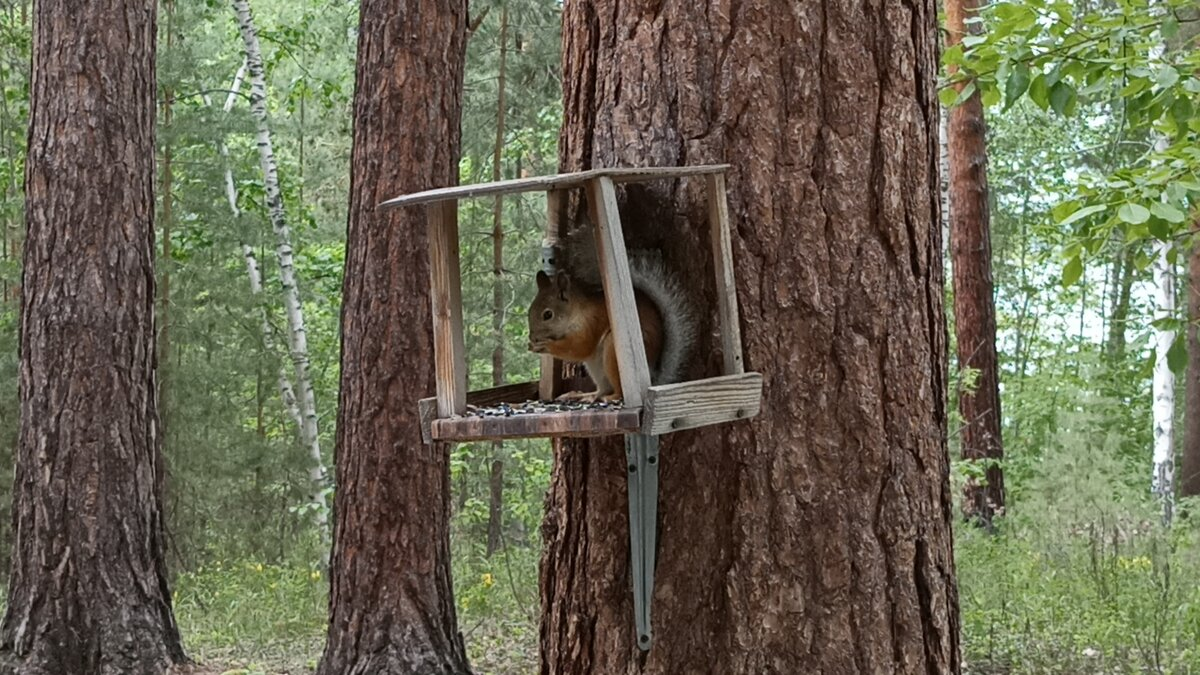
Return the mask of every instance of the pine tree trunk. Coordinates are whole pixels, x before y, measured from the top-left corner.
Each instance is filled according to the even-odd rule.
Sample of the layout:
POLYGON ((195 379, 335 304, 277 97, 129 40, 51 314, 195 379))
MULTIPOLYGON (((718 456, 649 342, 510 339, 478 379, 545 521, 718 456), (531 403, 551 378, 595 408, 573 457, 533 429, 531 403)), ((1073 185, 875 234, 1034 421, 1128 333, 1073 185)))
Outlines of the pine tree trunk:
MULTIPOLYGON (((1200 331, 1196 328, 1200 318, 1200 246, 1194 243, 1190 252, 1187 296, 1188 308, 1187 348, 1188 362, 1186 377, 1185 404, 1185 434, 1179 490, 1182 497, 1200 496, 1200 331)), ((1200 219, 1193 222, 1193 232, 1200 232, 1200 219)))
MULTIPOLYGON (((7 175, 2 188, 3 203, 7 204, 14 200, 21 200, 21 194, 17 176, 19 170, 17 163, 19 154, 15 138, 17 133, 22 133, 21 122, 12 112, 9 106, 8 96, 0 96, 0 143, 4 146, 5 156, 4 161, 7 175)), ((18 217, 9 217, 13 211, 5 209, 5 214, 0 226, 0 244, 3 248, 3 257, 5 261, 20 260, 21 256, 22 228, 18 217)), ((0 284, 0 303, 19 302, 20 290, 18 283, 11 283, 5 278, 0 284)), ((21 5, 21 27, 26 29, 24 1, 21 5)), ((10 5, 9 14, 11 19, 16 8, 10 5)), ((18 73, 23 77, 27 74, 22 70, 18 73)))
MULTIPOLYGON (((169 139, 163 146, 161 182, 162 186, 161 199, 162 208, 161 215, 162 241, 161 256, 162 266, 160 287, 158 293, 161 307, 159 320, 158 369, 158 380, 160 409, 165 435, 167 406, 165 394, 168 365, 170 354, 169 330, 170 326, 170 271, 172 251, 171 229, 173 222, 173 155, 169 139)), ((169 131, 172 124, 172 110, 174 91, 168 86, 163 86, 163 127, 169 131)), ((172 30, 174 2, 167 0, 162 3, 166 14, 165 29, 167 51, 171 50, 173 43, 172 30)))
MULTIPOLYGON (((950 111, 947 133, 948 147, 950 220, 956 341, 959 373, 972 372, 973 388, 959 388, 959 411, 962 419, 961 454, 965 460, 999 460, 1003 459, 998 364, 996 348, 996 323, 993 290, 987 174, 986 125, 980 93, 976 93, 950 111)), ((970 478, 964 488, 963 511, 967 519, 990 528, 994 515, 1004 507, 1003 475, 999 464, 986 467, 984 483, 970 478)), ((966 31, 966 15, 977 15, 978 0, 945 0, 948 46, 959 44, 966 31)))
POLYGON ((315 516, 323 538, 327 536, 327 517, 322 494, 326 481, 326 471, 320 449, 317 413, 311 376, 303 309, 295 274, 290 230, 286 220, 266 110, 266 88, 262 53, 247 0, 232 0, 245 49, 246 63, 251 85, 250 109, 257 122, 257 140, 269 215, 276 237, 276 254, 280 270, 280 279, 283 289, 288 328, 287 334, 289 349, 299 395, 296 399, 301 413, 301 437, 309 455, 309 478, 313 490, 309 500, 320 505, 315 516))
POLYGON ((20 426, 14 494, 14 538, 6 614, 0 632, 0 673, 156 675, 186 660, 173 616, 164 555, 161 437, 156 399, 154 301, 155 1, 71 3, 42 0, 36 4, 30 132, 26 171, 27 225, 21 316, 20 379, 20 426))
MULTIPOLYGON (((493 244, 493 307, 492 311, 494 344, 492 358, 492 386, 504 385, 504 327, 505 305, 503 278, 503 196, 497 196, 494 201, 492 238, 493 244)), ((503 521, 503 495, 504 473, 503 442, 497 441, 492 444, 493 458, 490 465, 489 486, 489 513, 486 554, 489 558, 501 545, 503 521)), ((502 176, 501 168, 505 135, 508 13, 507 6, 502 6, 500 21, 496 136, 494 147, 492 181, 499 181, 502 176)))
MULTIPOLYGON (((564 4, 564 127, 560 147, 562 168, 730 162, 730 211, 746 366, 765 375, 763 412, 753 421, 670 434, 662 442, 659 513, 660 536, 653 609, 654 647, 644 655, 635 645, 629 560, 624 456, 618 439, 560 443, 547 499, 541 577, 541 671, 557 675, 627 673, 955 673, 959 671, 957 595, 951 537, 951 504, 945 436, 946 350, 939 219, 936 3, 929 0, 877 8, 806 0, 788 5, 750 0, 700 11, 694 3, 667 0, 649 14, 636 4, 582 0, 564 4)), ((623 217, 640 245, 658 246, 714 316, 717 306, 710 254, 701 183, 660 182, 625 194, 623 217)), ((722 362, 719 341, 703 330, 693 375, 716 374, 722 362)))
POLYGON ((361 4, 351 164, 351 186, 342 315, 343 345, 336 450, 337 481, 328 640, 318 673, 325 675, 460 674, 469 672, 462 637, 457 628, 450 573, 449 531, 450 501, 448 445, 422 443, 417 401, 435 390, 429 290, 430 274, 424 208, 377 211, 376 204, 395 195, 457 183, 467 13, 465 0, 428 0, 418 3, 395 0, 366 0, 361 4))

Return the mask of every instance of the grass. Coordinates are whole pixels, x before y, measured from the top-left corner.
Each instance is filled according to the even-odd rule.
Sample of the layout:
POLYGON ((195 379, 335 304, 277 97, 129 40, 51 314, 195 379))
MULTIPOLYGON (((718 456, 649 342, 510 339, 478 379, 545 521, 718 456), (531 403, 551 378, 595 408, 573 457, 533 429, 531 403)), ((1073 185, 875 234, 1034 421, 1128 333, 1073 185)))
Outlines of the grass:
MULTIPOLYGON (((1036 675, 1066 673, 1153 673, 1159 675, 1200 674, 1200 555, 1200 517, 1195 505, 1185 505, 1170 532, 1159 527, 1153 503, 1143 497, 1117 501, 1018 505, 1004 518, 994 536, 957 522, 955 547, 960 599, 964 672, 974 675, 1036 675)), ((314 669, 323 646, 328 582, 317 569, 242 563, 217 563, 177 577, 174 608, 190 655, 218 673, 309 673, 314 669)), ((488 559, 456 536, 455 571, 458 619, 473 667, 481 675, 522 675, 537 671, 537 550, 518 546, 488 559)))
MULTIPOLYGON (((238 675, 294 674, 314 672, 324 644, 327 606, 327 581, 319 569, 247 562, 220 561, 177 576, 173 592, 176 617, 189 655, 210 672, 238 675)), ((536 653, 537 630, 536 609, 524 604, 536 599, 536 564, 536 553, 517 553, 465 565, 456 575, 459 626, 464 634, 470 662, 478 675, 524 675, 537 670, 536 653), (470 569, 494 564, 498 570, 478 573, 470 569)))

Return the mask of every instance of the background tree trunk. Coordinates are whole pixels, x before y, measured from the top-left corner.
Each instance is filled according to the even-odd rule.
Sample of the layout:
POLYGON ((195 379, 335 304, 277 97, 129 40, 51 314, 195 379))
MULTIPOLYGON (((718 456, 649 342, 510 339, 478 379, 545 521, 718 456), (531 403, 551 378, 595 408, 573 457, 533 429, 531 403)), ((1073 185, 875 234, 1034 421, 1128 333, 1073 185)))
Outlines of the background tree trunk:
MULTIPOLYGON (((494 199, 492 236, 493 246, 493 305, 492 312, 494 344, 492 358, 492 385, 497 386, 504 384, 504 349, 505 345, 504 322, 505 314, 503 248, 504 237, 503 226, 503 196, 499 195, 494 199)), ((493 457, 490 465, 489 486, 489 513, 486 552, 489 557, 501 546, 503 521, 504 445, 500 440, 492 444, 493 457)), ((505 5, 501 10, 499 40, 498 89, 496 115, 496 135, 493 156, 492 181, 501 181, 505 130, 506 102, 506 68, 508 21, 508 9, 505 5)))
POLYGON ((1134 274, 1134 247, 1127 247, 1114 257, 1114 284, 1108 330, 1108 337, 1105 347, 1105 351, 1110 367, 1118 367, 1125 358, 1126 346, 1126 326, 1128 319, 1134 274))
MULTIPOLYGON (((786 4, 750 0, 700 11, 694 3, 671 0, 648 7, 611 0, 582 0, 564 4, 564 125, 560 146, 562 168, 731 162, 730 210, 747 367, 765 374, 763 414, 754 421, 668 435, 662 448, 659 552, 653 610, 654 647, 646 654, 637 651, 630 590, 624 456, 617 439, 559 444, 547 502, 541 577, 542 673, 956 673, 959 669, 957 594, 951 538, 951 503, 945 435, 945 334, 939 217, 936 5, 931 1, 877 5, 815 0, 786 4)), ((631 245, 659 245, 671 267, 692 271, 687 280, 715 316, 714 276, 693 261, 711 261, 700 180, 681 185, 664 182, 622 194, 631 245)), ((704 333, 694 375, 716 374, 723 357, 711 331, 704 333)))
MULTIPOLYGON (((1200 246, 1194 243, 1190 253, 1187 295, 1188 311, 1187 343, 1188 363, 1186 374, 1185 407, 1185 434, 1179 490, 1181 496, 1186 497, 1200 495, 1200 332, 1197 327, 1200 317, 1200 246)), ((1193 222, 1193 232, 1200 231, 1200 219, 1193 222)))
POLYGON ((155 383, 154 268, 155 1, 149 0, 79 4, 53 0, 40 0, 35 7, 31 123, 26 173, 27 227, 22 295, 20 366, 20 429, 14 490, 14 538, 7 610, 0 633, 0 672, 155 675, 185 660, 172 610, 165 565, 161 498, 163 474, 155 383))
POLYGON ((430 310, 428 249, 423 208, 376 211, 379 201, 405 193, 457 183, 466 21, 466 0, 364 0, 360 15, 347 249, 344 282, 342 371, 336 446, 337 481, 329 636, 319 672, 327 675, 468 673, 462 636, 457 631, 450 572, 449 547, 450 492, 447 445, 421 443, 417 400, 434 392, 434 364, 430 310))
MULTIPOLYGON (((996 323, 993 290, 987 172, 986 123, 980 93, 976 93, 950 111, 948 129, 949 199, 957 363, 960 373, 971 370, 973 387, 959 387, 959 410, 961 417, 961 457, 968 460, 1003 459, 998 363, 996 349, 996 323)), ((1003 474, 999 465, 986 467, 984 483, 970 478, 964 488, 963 511, 965 517, 990 528, 994 514, 1004 506, 1003 474)), ((967 14, 977 15, 978 0, 945 0, 947 45, 959 44, 966 31, 967 14)))

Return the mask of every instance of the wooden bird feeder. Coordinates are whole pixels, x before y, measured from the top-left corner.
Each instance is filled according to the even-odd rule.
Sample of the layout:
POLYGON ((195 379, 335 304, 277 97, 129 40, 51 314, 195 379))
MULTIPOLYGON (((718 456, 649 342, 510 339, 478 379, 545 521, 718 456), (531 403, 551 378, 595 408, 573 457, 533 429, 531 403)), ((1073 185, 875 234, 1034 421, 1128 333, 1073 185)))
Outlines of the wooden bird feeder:
POLYGON ((583 437, 622 434, 626 439, 631 547, 638 646, 650 648, 650 604, 656 543, 658 436, 680 430, 752 418, 761 410, 762 375, 744 370, 734 279, 725 179, 726 165, 603 169, 435 189, 393 198, 378 205, 381 209, 424 204, 427 212, 437 396, 419 401, 424 440, 449 442, 540 437, 583 437), (553 357, 542 355, 540 380, 468 393, 462 312, 457 206, 460 199, 537 191, 547 192, 548 214, 543 260, 546 273, 553 274, 566 190, 584 188, 595 228, 604 295, 609 315, 624 397, 623 406, 566 410, 521 407, 520 403, 532 400, 551 401, 562 392, 562 367, 553 357), (673 384, 652 385, 640 329, 614 184, 702 176, 707 182, 707 200, 723 352, 722 376, 673 384), (520 414, 478 414, 478 408, 516 403, 520 414))

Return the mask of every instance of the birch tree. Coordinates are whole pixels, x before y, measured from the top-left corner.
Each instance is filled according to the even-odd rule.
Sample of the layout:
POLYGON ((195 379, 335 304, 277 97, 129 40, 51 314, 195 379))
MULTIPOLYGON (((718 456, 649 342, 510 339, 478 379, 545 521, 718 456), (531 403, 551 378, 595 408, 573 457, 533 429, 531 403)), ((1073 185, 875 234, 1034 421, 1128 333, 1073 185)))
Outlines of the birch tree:
MULTIPOLYGON (((252 296, 259 299, 260 322, 264 345, 268 353, 276 353, 274 329, 270 322, 266 306, 261 302, 262 292, 262 276, 254 249, 249 243, 242 241, 241 246, 252 296)), ((310 454, 309 478, 311 485, 309 500, 319 530, 323 539, 328 540, 327 506, 325 500, 326 470, 318 449, 315 455, 310 454)), ((311 453, 314 443, 304 436, 304 420, 286 364, 281 364, 276 375, 276 383, 285 411, 294 423, 304 445, 311 453)), ((241 212, 237 202, 238 196, 227 145, 222 138, 217 145, 222 158, 225 196, 231 213, 235 221, 240 217, 241 212)), ((248 66, 244 60, 235 75, 223 107, 223 113, 230 113, 240 93, 248 66)), ((203 98, 207 106, 212 104, 206 93, 203 98)))
MULTIPOLYGON (((1153 457, 1152 490, 1160 499, 1163 525, 1170 526, 1173 516, 1175 481, 1174 440, 1175 376, 1170 366, 1170 354, 1177 332, 1168 326, 1175 314, 1174 268, 1170 257, 1172 242, 1168 240, 1156 241, 1152 270, 1155 293, 1155 359, 1152 383, 1153 457)), ((1158 33, 1158 42, 1151 48, 1150 63, 1161 62, 1166 52, 1166 40, 1158 33)), ((1169 147, 1170 141, 1165 134, 1155 130, 1155 151, 1161 153, 1169 147)), ((1165 8, 1151 7, 1153 11, 1166 12, 1165 8)))
POLYGON ((1174 318, 1175 304, 1174 271, 1169 259, 1170 243, 1162 242, 1156 245, 1153 266, 1153 283, 1155 291, 1155 321, 1163 320, 1155 330, 1155 359, 1152 384, 1153 444, 1153 459, 1152 490, 1161 500, 1163 524, 1169 525, 1173 517, 1174 487, 1174 474, 1175 470, 1173 429, 1175 398, 1175 377, 1169 365, 1169 355, 1175 340, 1175 330, 1163 326, 1174 318))
MULTIPOLYGON (((310 372, 310 365, 301 299, 295 273, 290 230, 288 226, 280 189, 277 164, 274 155, 266 108, 266 88, 262 54, 248 0, 232 0, 245 50, 245 62, 250 82, 250 109, 257 126, 257 142, 269 216, 276 238, 276 250, 288 327, 287 333, 288 345, 299 395, 290 397, 298 403, 300 418, 300 434, 309 454, 311 480, 317 487, 314 502, 320 498, 318 517, 324 531, 325 508, 322 492, 327 479, 320 449, 315 397, 310 372)), ((253 278, 257 269, 252 260, 253 250, 244 248, 249 272, 253 278)), ((227 175, 226 182, 229 192, 232 178, 227 175)))

